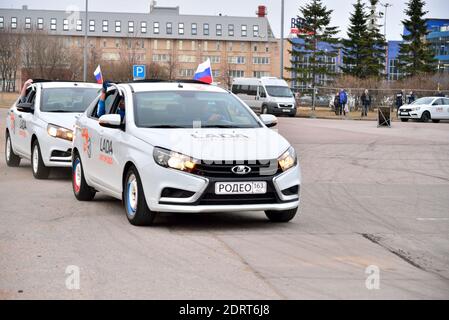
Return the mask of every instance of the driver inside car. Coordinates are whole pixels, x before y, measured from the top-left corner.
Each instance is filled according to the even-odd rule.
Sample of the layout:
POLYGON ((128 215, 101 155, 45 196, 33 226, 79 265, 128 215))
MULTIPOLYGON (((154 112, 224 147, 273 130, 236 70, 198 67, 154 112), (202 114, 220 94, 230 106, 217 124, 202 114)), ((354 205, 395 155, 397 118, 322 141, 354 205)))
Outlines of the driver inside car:
MULTIPOLYGON (((104 115, 106 114, 106 107, 105 102, 106 98, 107 88, 111 86, 110 82, 106 80, 103 84, 102 91, 98 105, 97 114, 99 118, 104 115)), ((119 103, 118 107, 117 112, 121 117, 122 122, 123 121, 125 116, 125 104, 124 97, 121 97, 119 103)))

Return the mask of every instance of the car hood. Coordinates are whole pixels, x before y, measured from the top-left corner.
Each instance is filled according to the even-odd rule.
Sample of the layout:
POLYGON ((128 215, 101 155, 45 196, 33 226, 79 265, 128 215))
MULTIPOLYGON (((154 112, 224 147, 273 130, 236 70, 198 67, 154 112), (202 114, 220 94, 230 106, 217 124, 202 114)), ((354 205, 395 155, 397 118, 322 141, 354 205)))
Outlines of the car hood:
POLYGON ((53 124, 67 129, 73 130, 77 119, 81 114, 82 113, 52 113, 46 112, 40 114, 40 118, 44 121, 49 124, 53 124))
POLYGON ((270 160, 277 159, 288 149, 290 145, 286 139, 281 136, 275 131, 267 128, 249 129, 146 129, 138 128, 136 137, 154 146, 178 152, 200 160, 226 160, 230 161, 249 160, 270 160))
POLYGON ((289 97, 274 97, 270 99, 272 100, 271 101, 276 103, 285 104, 289 104, 294 102, 296 100, 292 97, 288 98, 289 97))

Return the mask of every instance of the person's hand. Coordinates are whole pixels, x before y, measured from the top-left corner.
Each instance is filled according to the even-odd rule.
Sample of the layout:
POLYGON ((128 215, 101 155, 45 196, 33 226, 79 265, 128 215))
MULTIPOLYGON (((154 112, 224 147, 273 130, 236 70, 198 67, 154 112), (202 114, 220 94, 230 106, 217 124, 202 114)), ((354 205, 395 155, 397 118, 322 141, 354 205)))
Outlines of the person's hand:
POLYGON ((111 85, 109 81, 105 81, 104 83, 103 81, 103 88, 104 92, 106 92, 108 87, 112 86, 111 85))
POLYGON ((24 87, 27 88, 32 84, 33 84, 33 80, 32 79, 28 79, 24 84, 24 87))

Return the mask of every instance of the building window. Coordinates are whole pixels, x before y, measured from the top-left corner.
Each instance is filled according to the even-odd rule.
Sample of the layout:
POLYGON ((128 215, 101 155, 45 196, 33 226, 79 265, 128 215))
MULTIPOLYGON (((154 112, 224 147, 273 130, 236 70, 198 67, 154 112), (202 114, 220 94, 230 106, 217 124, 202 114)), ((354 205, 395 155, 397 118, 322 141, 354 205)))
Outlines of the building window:
POLYGON ((191 34, 193 35, 197 35, 197 23, 192 23, 191 26, 191 34))
POLYGON ((178 42, 178 50, 183 50, 183 42, 184 41, 180 40, 178 42))
POLYGON ((240 78, 245 77, 245 72, 242 70, 230 70, 229 75, 231 76, 229 77, 236 78, 240 78))
POLYGON ((103 20, 102 25, 102 31, 104 32, 108 32, 108 20, 103 20))
POLYGON ((0 17, 0 29, 4 29, 4 17, 2 17, 4 16, 0 17))
POLYGON ((216 44, 216 51, 220 51, 221 49, 221 45, 220 41, 217 41, 216 44))
POLYGON ((16 29, 17 27, 17 17, 12 17, 11 20, 11 29, 16 29))
POLYGON ((159 34, 160 32, 160 26, 159 22, 154 22, 153 25, 153 33, 155 34, 159 34))
POLYGON ((134 23, 133 21, 129 21, 128 24, 128 33, 134 33, 134 23))
POLYGON ((39 30, 43 30, 43 22, 44 24, 43 18, 38 18, 37 21, 37 29, 39 30))
POLYGON ((56 29, 56 24, 57 22, 55 18, 51 18, 50 21, 50 30, 55 31, 56 29))
POLYGON ((221 61, 221 57, 219 56, 204 56, 203 59, 205 62, 208 58, 210 60, 211 64, 219 64, 221 61))
POLYGON ((166 40, 166 50, 170 50, 171 48, 171 41, 170 40, 166 40))
POLYGON ((221 24, 217 24, 216 27, 216 36, 222 36, 222 26, 221 24))
POLYGON ((229 25, 228 26, 228 35, 232 37, 234 36, 234 26, 235 25, 231 24, 229 25))
POLYGON ((193 39, 193 41, 191 41, 191 50, 196 50, 196 43, 193 39))
POLYGON ((241 28, 241 36, 243 37, 247 37, 247 25, 242 25, 241 28))
POLYGON ((90 20, 89 23, 89 31, 91 32, 95 32, 95 20, 90 20))
POLYGON ((167 22, 166 25, 166 34, 171 35, 173 32, 173 27, 171 22, 167 22))
POLYGON ((68 19, 63 19, 63 31, 68 31, 69 29, 69 24, 68 19))
POLYGON ((120 45, 120 40, 118 39, 116 39, 115 44, 116 48, 120 48, 121 44, 120 45))
POLYGON ((121 21, 116 21, 115 24, 115 32, 120 33, 121 31, 121 21))
POLYGON ((147 33, 147 22, 141 22, 141 33, 147 33))
POLYGON ((77 20, 76 26, 76 30, 78 31, 82 31, 82 25, 83 21, 80 19, 81 20, 77 20))
POLYGON ((245 64, 246 62, 246 58, 243 56, 232 56, 228 57, 228 63, 233 64, 245 64))
POLYGON ((195 70, 191 69, 180 69, 179 72, 179 76, 182 77, 189 77, 189 78, 194 76, 195 70))
POLYGON ((156 39, 154 39, 153 44, 153 49, 156 50, 158 49, 158 40, 156 39))
POLYGON ((184 23, 179 23, 178 26, 178 34, 180 35, 184 35, 184 23))
POLYGON ((31 19, 32 18, 29 17, 25 18, 25 29, 29 29, 27 30, 31 29, 31 19))
POLYGON ((178 61, 182 63, 195 63, 196 61, 196 56, 192 55, 181 55, 178 57, 178 61))
POLYGON ((270 72, 262 71, 254 71, 253 73, 253 77, 258 78, 267 77, 271 77, 270 72))
POLYGON ((153 62, 169 62, 170 60, 170 55, 166 54, 153 54, 152 59, 153 62))
POLYGON ((254 25, 253 28, 253 37, 259 37, 259 27, 258 25, 254 25))
POLYGON ((253 64, 261 64, 266 65, 270 64, 270 58, 268 57, 253 57, 253 64))
POLYGON ((209 34, 209 24, 205 23, 204 25, 203 23, 203 35, 208 36, 209 34))

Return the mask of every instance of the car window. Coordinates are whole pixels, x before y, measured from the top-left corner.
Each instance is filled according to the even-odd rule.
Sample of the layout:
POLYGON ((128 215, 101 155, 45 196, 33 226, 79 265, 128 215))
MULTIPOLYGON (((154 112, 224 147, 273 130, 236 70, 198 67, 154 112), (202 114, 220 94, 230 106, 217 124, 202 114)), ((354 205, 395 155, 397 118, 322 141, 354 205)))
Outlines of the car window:
POLYGON ((421 98, 417 100, 412 103, 414 105, 429 105, 433 102, 434 98, 424 97, 425 98, 421 98))
POLYGON ((434 105, 444 105, 444 103, 443 99, 439 98, 441 99, 437 99, 433 104, 434 105))
POLYGON ((164 91, 162 92, 139 92, 134 95, 134 111, 136 126, 150 128, 195 128, 199 127, 216 128, 258 128, 262 126, 242 103, 232 95, 228 93, 181 91, 164 91))
POLYGON ((445 98, 444 100, 443 98, 444 104, 445 105, 449 105, 449 99, 445 98))
POLYGON ((46 88, 48 89, 43 89, 41 105, 41 111, 44 112, 73 113, 79 113, 84 112, 94 99, 97 97, 98 89, 94 88, 46 88))
MULTIPOLYGON (((117 92, 114 90, 115 91, 110 91, 107 95, 105 101, 105 114, 109 114, 113 106, 115 100, 117 96, 117 92)), ((91 117, 94 118, 98 119, 97 111, 98 109, 98 104, 100 100, 98 100, 98 102, 96 106, 92 112, 91 117)))
POLYGON ((274 97, 293 97, 293 95, 289 87, 277 86, 266 86, 267 91, 269 96, 274 97))

